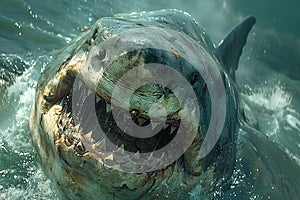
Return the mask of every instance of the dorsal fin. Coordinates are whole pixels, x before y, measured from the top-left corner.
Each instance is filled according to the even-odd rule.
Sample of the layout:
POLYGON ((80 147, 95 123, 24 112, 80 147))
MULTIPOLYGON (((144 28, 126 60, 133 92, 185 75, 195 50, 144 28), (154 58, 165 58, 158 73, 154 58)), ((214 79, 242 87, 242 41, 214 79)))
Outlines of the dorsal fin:
POLYGON ((255 18, 250 16, 243 20, 240 24, 233 28, 225 38, 220 43, 217 49, 217 52, 224 64, 227 71, 231 76, 234 81, 235 79, 235 72, 238 66, 239 59, 241 55, 242 51, 243 48, 246 43, 247 36, 251 29, 254 24, 255 24, 256 20, 255 18))

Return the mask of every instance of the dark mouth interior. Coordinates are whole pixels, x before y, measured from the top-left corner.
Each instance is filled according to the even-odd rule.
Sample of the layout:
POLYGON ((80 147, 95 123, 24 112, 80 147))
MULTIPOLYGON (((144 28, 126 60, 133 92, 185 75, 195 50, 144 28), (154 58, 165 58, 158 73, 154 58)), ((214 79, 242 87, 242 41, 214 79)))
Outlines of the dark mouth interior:
MULTIPOLYGON (((121 130, 117 124, 114 118, 111 104, 102 98, 97 94, 86 86, 83 81, 75 81, 74 85, 71 89, 65 96, 62 101, 63 108, 67 113, 71 113, 75 125, 80 124, 80 129, 83 134, 88 134, 92 130, 92 143, 95 143, 104 139, 109 139, 116 147, 124 146, 124 150, 132 152, 148 153, 160 149, 171 142, 174 137, 176 136, 180 120, 175 120, 168 116, 163 128, 160 126, 154 127, 153 131, 158 133, 151 137, 143 138, 134 137, 121 130)), ((151 122, 149 117, 139 115, 139 110, 130 109, 131 122, 142 127, 150 124, 151 122)), ((123 119, 125 115, 125 110, 119 109, 118 110, 117 114, 119 119, 123 119)), ((109 149, 105 150, 109 152, 109 149)))

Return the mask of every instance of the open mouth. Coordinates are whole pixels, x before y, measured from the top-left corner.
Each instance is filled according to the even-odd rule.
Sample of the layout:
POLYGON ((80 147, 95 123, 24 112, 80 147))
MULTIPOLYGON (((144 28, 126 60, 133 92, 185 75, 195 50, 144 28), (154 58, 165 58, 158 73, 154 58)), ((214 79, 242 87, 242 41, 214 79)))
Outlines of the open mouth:
MULTIPOLYGON (((162 148, 171 142, 176 135, 180 124, 180 119, 174 119, 171 115, 166 117, 166 119, 163 123, 157 119, 151 119, 150 116, 143 114, 137 109, 129 109, 129 115, 126 114, 127 111, 121 108, 114 107, 111 102, 103 98, 85 84, 83 80, 78 77, 63 97, 55 104, 61 107, 61 111, 57 121, 57 128, 59 136, 64 138, 64 144, 69 147, 74 147, 75 156, 83 156, 88 152, 102 161, 104 165, 123 170, 143 168, 147 171, 152 171, 151 168, 155 169, 159 166, 162 159, 166 159, 164 154, 158 154, 152 153, 162 148), (115 118, 123 123, 128 123, 129 127, 132 123, 142 128, 148 126, 155 134, 150 137, 135 137, 127 133, 129 130, 122 130, 118 125, 115 118), (141 157, 142 154, 148 157, 141 157), (125 119, 127 115, 130 119, 125 119), (112 112, 116 109, 115 114, 112 112)), ((144 135, 141 131, 140 136, 144 135)))

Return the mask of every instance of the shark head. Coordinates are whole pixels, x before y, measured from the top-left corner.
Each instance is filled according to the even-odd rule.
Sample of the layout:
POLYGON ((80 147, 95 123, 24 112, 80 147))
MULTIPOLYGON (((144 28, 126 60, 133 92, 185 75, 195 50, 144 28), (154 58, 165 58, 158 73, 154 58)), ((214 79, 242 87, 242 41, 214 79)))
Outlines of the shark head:
POLYGON ((235 134, 238 122, 237 117, 238 105, 232 77, 248 33, 254 22, 252 18, 248 18, 228 35, 216 50, 207 35, 188 14, 173 10, 164 10, 146 13, 121 14, 111 18, 102 18, 90 29, 76 39, 58 55, 42 74, 37 86, 35 103, 32 110, 30 121, 30 127, 33 143, 39 153, 43 167, 56 184, 63 195, 72 199, 138 199, 185 198, 196 185, 202 185, 198 195, 205 195, 217 190, 222 190, 227 187, 233 169, 235 157, 235 134), (230 55, 226 54, 230 48, 237 49, 230 55))

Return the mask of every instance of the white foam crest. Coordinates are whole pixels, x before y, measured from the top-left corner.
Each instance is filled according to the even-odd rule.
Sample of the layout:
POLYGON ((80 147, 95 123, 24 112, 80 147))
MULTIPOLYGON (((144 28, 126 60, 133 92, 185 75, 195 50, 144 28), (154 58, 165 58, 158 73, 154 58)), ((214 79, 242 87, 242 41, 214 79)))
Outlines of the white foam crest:
POLYGON ((279 133, 282 121, 287 115, 287 111, 291 106, 292 98, 291 94, 287 92, 283 86, 278 82, 276 86, 270 87, 270 85, 265 85, 257 89, 252 91, 251 94, 244 94, 244 95, 251 106, 253 112, 256 113, 256 117, 258 118, 260 129, 268 135, 271 136, 275 135, 279 133))
POLYGON ((280 84, 274 87, 275 88, 270 89, 270 87, 264 87, 260 88, 257 92, 253 92, 252 94, 247 97, 250 101, 267 109, 273 111, 279 111, 286 108, 287 107, 291 104, 292 98, 290 94, 284 90, 284 89, 280 84))

